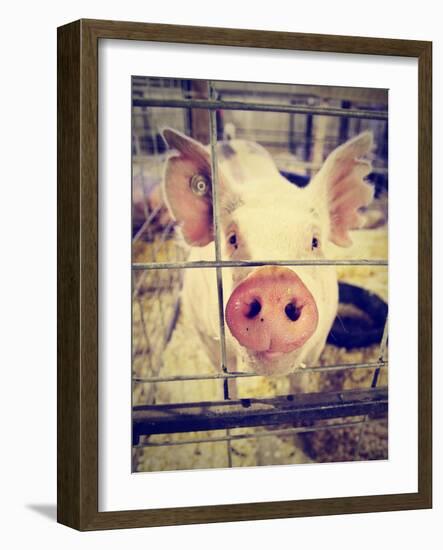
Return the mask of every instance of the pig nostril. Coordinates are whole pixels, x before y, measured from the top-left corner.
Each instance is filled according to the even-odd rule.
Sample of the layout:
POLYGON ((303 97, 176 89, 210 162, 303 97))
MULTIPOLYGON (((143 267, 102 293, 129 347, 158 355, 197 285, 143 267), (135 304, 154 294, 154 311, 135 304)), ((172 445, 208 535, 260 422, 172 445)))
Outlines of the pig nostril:
POLYGON ((285 309, 285 313, 288 318, 292 321, 296 321, 300 316, 301 312, 301 310, 297 308, 295 304, 291 303, 290 303, 286 305, 285 309))
POLYGON ((253 300, 249 306, 249 310, 246 314, 247 318, 251 319, 255 317, 260 313, 261 309, 261 305, 259 301, 257 300, 253 300))

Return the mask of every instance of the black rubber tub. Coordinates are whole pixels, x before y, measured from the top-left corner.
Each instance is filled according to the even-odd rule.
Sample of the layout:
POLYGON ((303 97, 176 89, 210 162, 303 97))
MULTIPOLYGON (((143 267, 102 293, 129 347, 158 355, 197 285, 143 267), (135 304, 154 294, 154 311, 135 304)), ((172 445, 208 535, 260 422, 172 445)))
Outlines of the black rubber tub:
POLYGON ((339 311, 327 339, 327 343, 339 347, 350 349, 367 347, 376 343, 380 343, 383 333, 385 323, 388 311, 388 304, 376 294, 369 291, 358 286, 346 283, 339 283, 339 311))

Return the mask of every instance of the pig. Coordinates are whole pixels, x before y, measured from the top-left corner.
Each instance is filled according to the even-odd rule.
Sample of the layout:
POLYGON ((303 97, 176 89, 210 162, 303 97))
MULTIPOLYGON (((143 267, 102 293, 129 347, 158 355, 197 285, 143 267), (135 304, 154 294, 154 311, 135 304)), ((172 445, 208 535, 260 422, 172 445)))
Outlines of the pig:
MULTIPOLYGON (((227 267, 222 268, 227 365, 228 371, 243 370, 266 376, 284 375, 304 366, 316 365, 337 312, 338 300, 338 284, 335 266, 325 265, 291 266, 266 265, 266 261, 292 260, 320 260, 326 258, 331 245, 346 247, 352 244, 349 231, 362 225, 364 219, 360 211, 373 200, 373 186, 364 180, 371 170, 371 162, 362 158, 368 155, 373 147, 373 133, 365 132, 336 148, 327 158, 318 172, 304 189, 296 187, 281 175, 270 154, 257 143, 237 139, 216 143, 218 182, 220 252, 222 260, 262 262, 261 266, 227 267)), ((189 261, 202 260, 212 261, 215 257, 210 149, 171 128, 163 129, 164 139, 173 151, 165 166, 163 189, 166 204, 190 250, 189 261)), ((220 367, 220 334, 218 310, 218 294, 214 269, 194 268, 185 270, 181 301, 183 315, 195 331, 213 364, 220 367)))

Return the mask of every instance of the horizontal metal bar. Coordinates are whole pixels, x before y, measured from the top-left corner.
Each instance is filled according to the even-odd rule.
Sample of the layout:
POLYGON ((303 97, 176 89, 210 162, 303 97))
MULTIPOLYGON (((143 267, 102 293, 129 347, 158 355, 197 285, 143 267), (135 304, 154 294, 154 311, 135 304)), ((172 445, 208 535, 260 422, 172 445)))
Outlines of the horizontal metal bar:
MULTIPOLYGON (((134 377, 132 382, 139 383, 177 382, 180 381, 195 381, 221 379, 253 377, 262 377, 262 375, 251 372, 222 372, 218 373, 211 373, 196 375, 180 375, 165 377, 158 376, 154 377, 134 377)), ((339 364, 327 366, 321 366, 301 367, 294 371, 288 374, 288 376, 297 375, 309 372, 329 372, 362 369, 367 369, 384 368, 388 366, 388 361, 380 361, 382 362, 365 363, 339 364)))
MULTIPOLYGON (((274 160, 276 161, 279 169, 283 169, 289 163, 297 167, 297 170, 308 170, 317 171, 322 167, 321 163, 306 162, 298 159, 292 158, 287 159, 283 158, 279 158, 274 160)), ((156 156, 145 153, 134 154, 131 161, 135 164, 145 164, 149 161, 156 162, 156 156)), ((287 142, 281 143, 269 141, 268 142, 258 139, 261 145, 265 147, 280 147, 287 151, 287 142)), ((388 170, 387 168, 371 166, 371 174, 388 175, 388 170)))
POLYGON ((133 444, 138 444, 140 435, 192 432, 284 424, 302 421, 365 415, 378 415, 386 413, 388 409, 388 388, 367 389, 349 390, 341 392, 328 392, 299 394, 263 399, 242 399, 234 401, 226 401, 156 405, 141 405, 133 407, 132 423, 133 429, 133 444))
MULTIPOLYGON (((281 437, 290 436, 302 433, 308 433, 329 430, 350 428, 363 424, 362 420, 357 421, 340 423, 335 424, 318 426, 290 428, 278 430, 270 430, 244 434, 240 434, 212 437, 200 438, 162 442, 148 442, 135 445, 136 448, 157 447, 164 447, 185 445, 192 444, 211 443, 251 439, 258 439, 268 437, 281 437)), ((378 421, 378 419, 368 420, 368 423, 378 421)))
POLYGON ((212 110, 224 109, 227 110, 260 111, 312 115, 341 117, 378 120, 388 120, 388 112, 373 110, 349 109, 322 107, 309 107, 298 105, 286 105, 271 103, 261 103, 237 101, 231 101, 208 99, 168 99, 146 98, 135 98, 133 101, 133 107, 159 107, 182 108, 192 108, 212 110))
POLYGON ((347 259, 331 260, 327 259, 307 260, 300 260, 265 260, 261 261, 257 260, 245 261, 196 261, 164 262, 132 263, 132 269, 137 270, 170 269, 199 268, 238 267, 253 267, 274 265, 277 266, 368 266, 388 266, 388 260, 382 259, 367 259, 353 260, 347 259))

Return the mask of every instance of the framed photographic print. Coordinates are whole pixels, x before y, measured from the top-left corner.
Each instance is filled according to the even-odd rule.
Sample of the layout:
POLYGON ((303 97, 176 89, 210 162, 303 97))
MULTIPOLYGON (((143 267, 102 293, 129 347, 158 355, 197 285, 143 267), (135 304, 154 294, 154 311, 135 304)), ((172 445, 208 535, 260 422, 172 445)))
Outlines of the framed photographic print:
POLYGON ((431 42, 82 20, 58 29, 58 521, 83 530, 428 508, 432 505, 431 416, 431 42))

